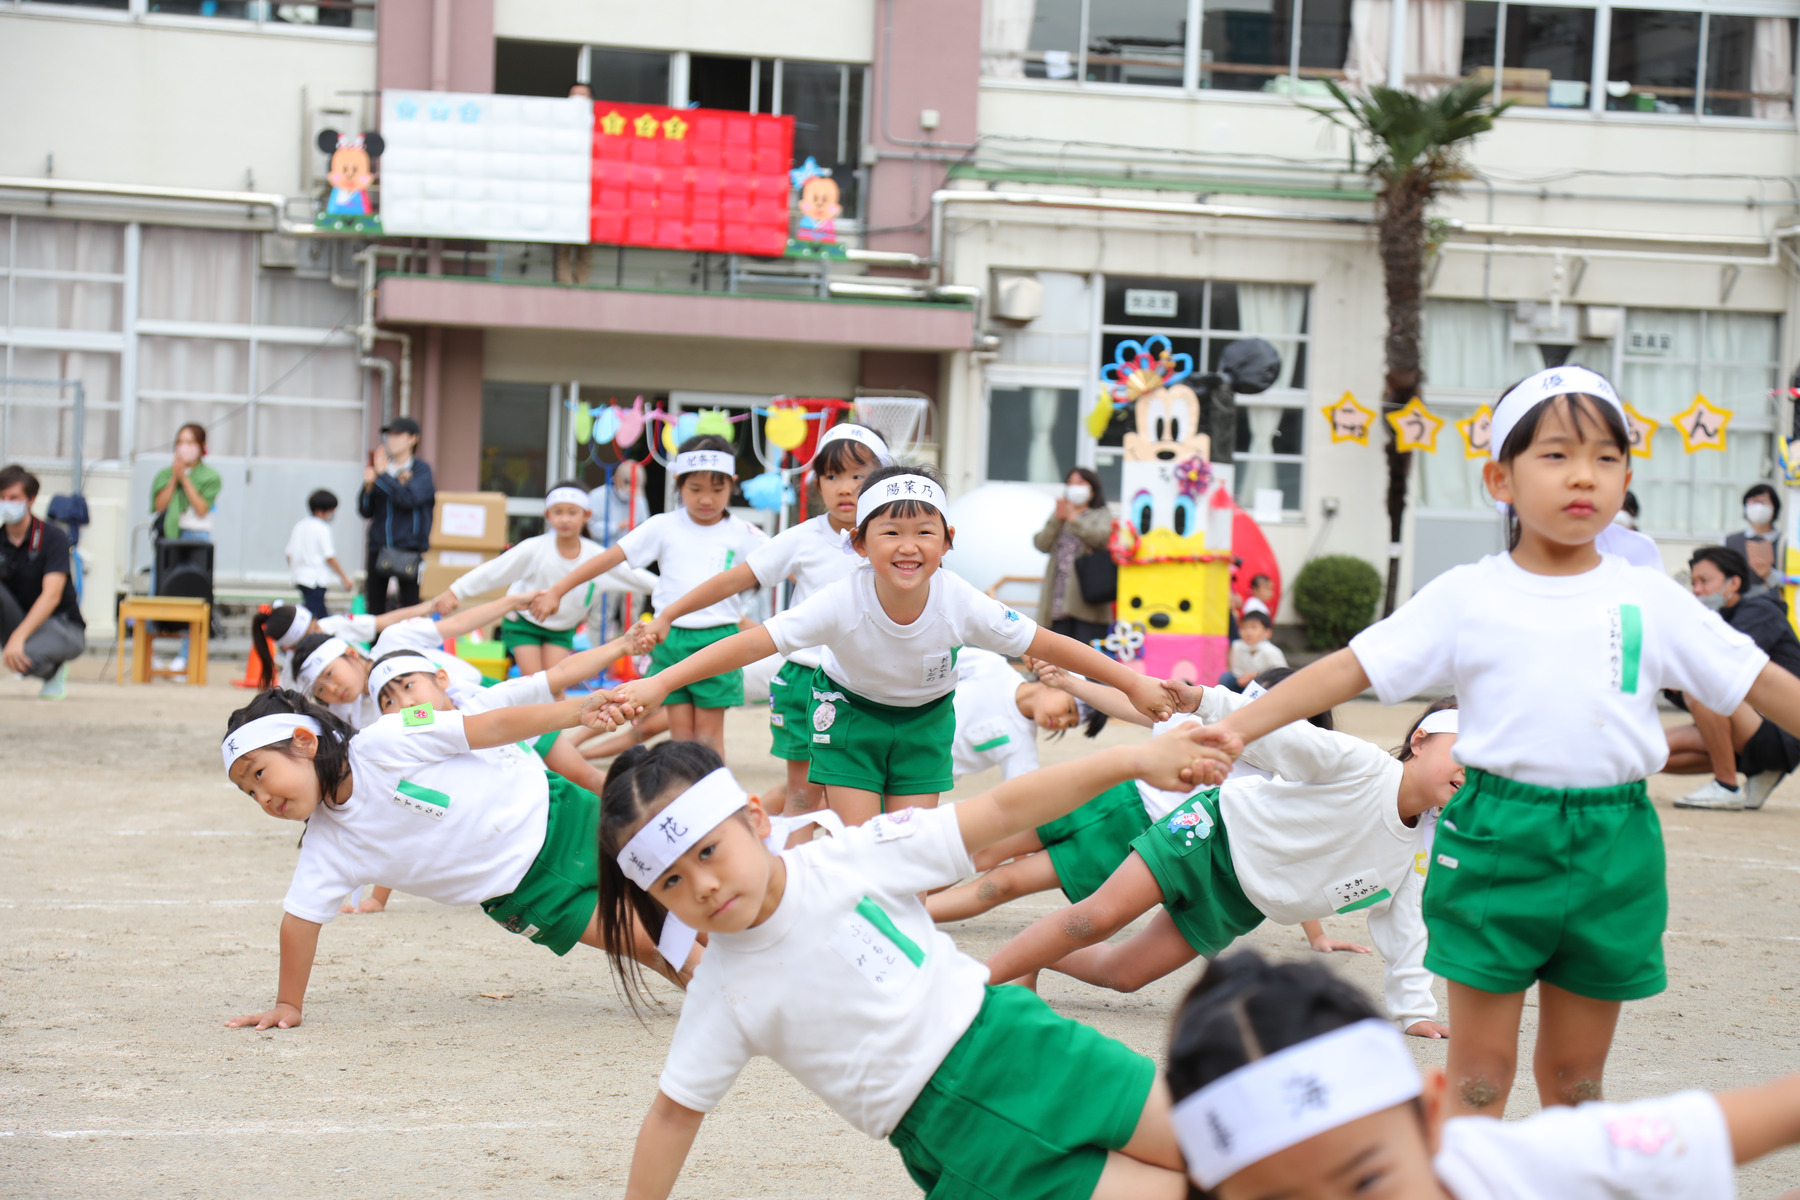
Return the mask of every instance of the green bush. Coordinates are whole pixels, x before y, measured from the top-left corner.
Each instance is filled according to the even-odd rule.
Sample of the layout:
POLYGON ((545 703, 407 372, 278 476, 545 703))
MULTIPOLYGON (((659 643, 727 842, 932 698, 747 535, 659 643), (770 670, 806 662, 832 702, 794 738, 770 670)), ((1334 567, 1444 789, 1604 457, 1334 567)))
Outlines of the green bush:
POLYGON ((1293 585, 1294 606, 1304 623, 1309 644, 1315 650, 1334 650, 1345 646, 1351 638, 1372 622, 1383 588, 1382 579, 1375 567, 1362 559, 1346 555, 1329 555, 1313 559, 1304 565, 1293 585))

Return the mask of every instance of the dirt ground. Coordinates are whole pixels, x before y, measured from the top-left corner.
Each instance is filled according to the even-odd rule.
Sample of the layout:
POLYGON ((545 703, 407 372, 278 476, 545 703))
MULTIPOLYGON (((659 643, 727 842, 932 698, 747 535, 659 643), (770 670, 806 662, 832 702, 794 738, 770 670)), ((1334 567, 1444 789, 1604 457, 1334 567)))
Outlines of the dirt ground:
MULTIPOLYGON (((341 918, 323 933, 302 1027, 287 1031, 226 1030, 226 1018, 268 1007, 275 991, 279 908, 295 858, 296 827, 268 819, 223 779, 215 752, 227 713, 248 696, 228 686, 117 688, 90 657, 60 705, 36 701, 34 686, 0 681, 0 896, 7 932, 0 946, 0 1194, 8 1196, 217 1196, 620 1195, 638 1124, 652 1097, 680 997, 665 987, 661 1007, 640 1025, 616 993, 601 954, 579 946, 564 960, 504 932, 481 913, 399 896, 385 914, 341 918)), ((1659 776, 1650 783, 1667 830, 1671 899, 1668 991, 1626 1008, 1606 1083, 1612 1099, 1752 1083, 1800 1068, 1800 932, 1789 919, 1800 883, 1800 785, 1785 783, 1762 813, 1687 813, 1667 804, 1698 781, 1659 776)), ((677 1196, 916 1197, 895 1153, 854 1131, 770 1063, 754 1063, 702 1131, 677 1196)), ((1047 975, 1046 995, 1057 1008, 1160 1058, 1168 1014, 1199 966, 1133 995, 1115 995, 1047 975)), ((732 764, 751 791, 777 782, 760 711, 740 710, 727 723, 732 764)), ((1053 905, 1051 894, 1016 903, 954 930, 962 948, 981 958, 1053 905)), ((1418 706, 1342 708, 1339 727, 1393 745, 1418 706)), ((1767 1198, 1800 1182, 1800 1152, 1789 1151, 1740 1172, 1741 1195, 1767 1198)), ((1244 941, 1276 955, 1310 954, 1297 929, 1265 926, 1244 941)), ((1381 965, 1375 958, 1335 954, 1330 964, 1379 998, 1381 965)), ((1082 753, 1084 741, 1044 744, 1046 763, 1082 753)), ((1508 1115, 1535 1109, 1525 1070, 1508 1115)), ((1328 925, 1338 937, 1363 938, 1363 922, 1341 917, 1328 925)), ((1414 1042, 1420 1063, 1442 1063, 1443 1043, 1414 1042)), ((1116 726, 1101 736, 1106 745, 1138 735, 1116 726)), ((995 781, 978 777, 958 790, 967 795, 995 781)))

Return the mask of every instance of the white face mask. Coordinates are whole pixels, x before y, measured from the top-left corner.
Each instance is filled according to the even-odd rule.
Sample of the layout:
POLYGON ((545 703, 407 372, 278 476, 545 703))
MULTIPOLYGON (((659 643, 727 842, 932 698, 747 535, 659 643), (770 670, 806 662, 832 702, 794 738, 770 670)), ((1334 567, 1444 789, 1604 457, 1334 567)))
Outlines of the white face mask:
POLYGON ((21 500, 2 500, 0 504, 0 524, 10 525, 18 523, 26 519, 29 514, 29 505, 27 501, 21 500))
POLYGON ((1716 612, 1721 611, 1726 605, 1726 598, 1724 592, 1722 591, 1697 596, 1698 600, 1708 609, 1716 612))
POLYGON ((1085 506, 1091 501, 1092 491, 1089 485, 1080 482, 1080 484, 1065 485, 1064 494, 1067 501, 1076 506, 1085 506))
POLYGON ((1774 514, 1773 505, 1763 501, 1751 501, 1744 504, 1744 513, 1747 520, 1753 525, 1762 525, 1770 522, 1774 514))
POLYGON ((198 447, 190 443, 177 444, 176 455, 183 463, 192 464, 198 461, 200 457, 200 451, 198 447))

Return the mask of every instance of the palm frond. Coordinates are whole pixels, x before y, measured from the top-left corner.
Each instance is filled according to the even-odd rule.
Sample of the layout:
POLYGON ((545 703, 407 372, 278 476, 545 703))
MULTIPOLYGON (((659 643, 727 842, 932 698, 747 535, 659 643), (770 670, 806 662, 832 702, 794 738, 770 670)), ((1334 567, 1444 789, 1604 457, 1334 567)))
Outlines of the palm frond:
POLYGON ((1491 106, 1491 85, 1469 80, 1446 88, 1428 97, 1404 90, 1372 85, 1365 95, 1352 95, 1328 78, 1324 83, 1340 106, 1337 110, 1312 109, 1369 145, 1374 155, 1367 172, 1380 182, 1389 183, 1423 170, 1430 174, 1433 188, 1467 176, 1461 153, 1475 138, 1493 128, 1494 119, 1512 105, 1510 100, 1491 106))

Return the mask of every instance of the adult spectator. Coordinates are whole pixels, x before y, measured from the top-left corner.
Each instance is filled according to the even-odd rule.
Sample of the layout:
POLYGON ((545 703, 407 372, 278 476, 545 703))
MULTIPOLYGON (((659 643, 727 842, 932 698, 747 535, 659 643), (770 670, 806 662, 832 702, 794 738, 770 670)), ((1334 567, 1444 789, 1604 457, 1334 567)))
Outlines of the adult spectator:
POLYGON ((1743 512, 1747 527, 1742 531, 1726 535, 1725 545, 1745 556, 1754 578, 1756 587, 1781 588, 1785 571, 1783 538, 1776 525, 1780 511, 1780 500, 1775 489, 1767 483, 1756 483, 1747 489, 1742 498, 1743 512))
POLYGON ((1086 467, 1077 467, 1070 471, 1051 517, 1033 539, 1035 547, 1052 558, 1043 581, 1037 618, 1038 624, 1087 644, 1105 637, 1109 628, 1110 604, 1088 602, 1082 595, 1074 561, 1084 555, 1107 548, 1113 522, 1098 475, 1086 467))
POLYGON ((79 656, 85 648, 85 628, 72 580, 70 541, 62 529, 33 516, 30 509, 39 492, 39 479, 17 464, 0 468, 0 525, 5 529, 0 541, 0 643, 4 643, 4 663, 12 671, 44 680, 39 697, 60 700, 66 693, 67 662, 79 656))
MULTIPOLYGON (((1760 809, 1775 786, 1800 763, 1800 742, 1744 704, 1729 716, 1710 712, 1690 697, 1682 697, 1695 722, 1667 731, 1670 754, 1665 770, 1677 774, 1714 773, 1714 779, 1675 803, 1679 808, 1760 809), (1740 789, 1737 774, 1748 777, 1740 789)), ((1691 586, 1696 597, 1738 631, 1751 638, 1776 664, 1791 672, 1800 672, 1800 646, 1780 597, 1766 590, 1750 593, 1753 571, 1742 553, 1728 547, 1715 546, 1696 549, 1690 561, 1691 586)))
POLYGON ((204 462, 206 450, 206 431, 200 424, 189 423, 180 427, 176 436, 171 464, 158 472, 153 481, 151 510, 158 516, 152 528, 154 535, 163 539, 211 541, 213 510, 223 484, 217 472, 204 462))
POLYGON ((368 520, 365 567, 365 595, 367 612, 375 616, 389 611, 388 594, 390 580, 397 584, 400 608, 419 603, 423 553, 428 549, 435 501, 435 488, 430 465, 414 456, 421 435, 418 422, 403 415, 382 428, 383 442, 372 451, 358 500, 358 512, 368 520))

